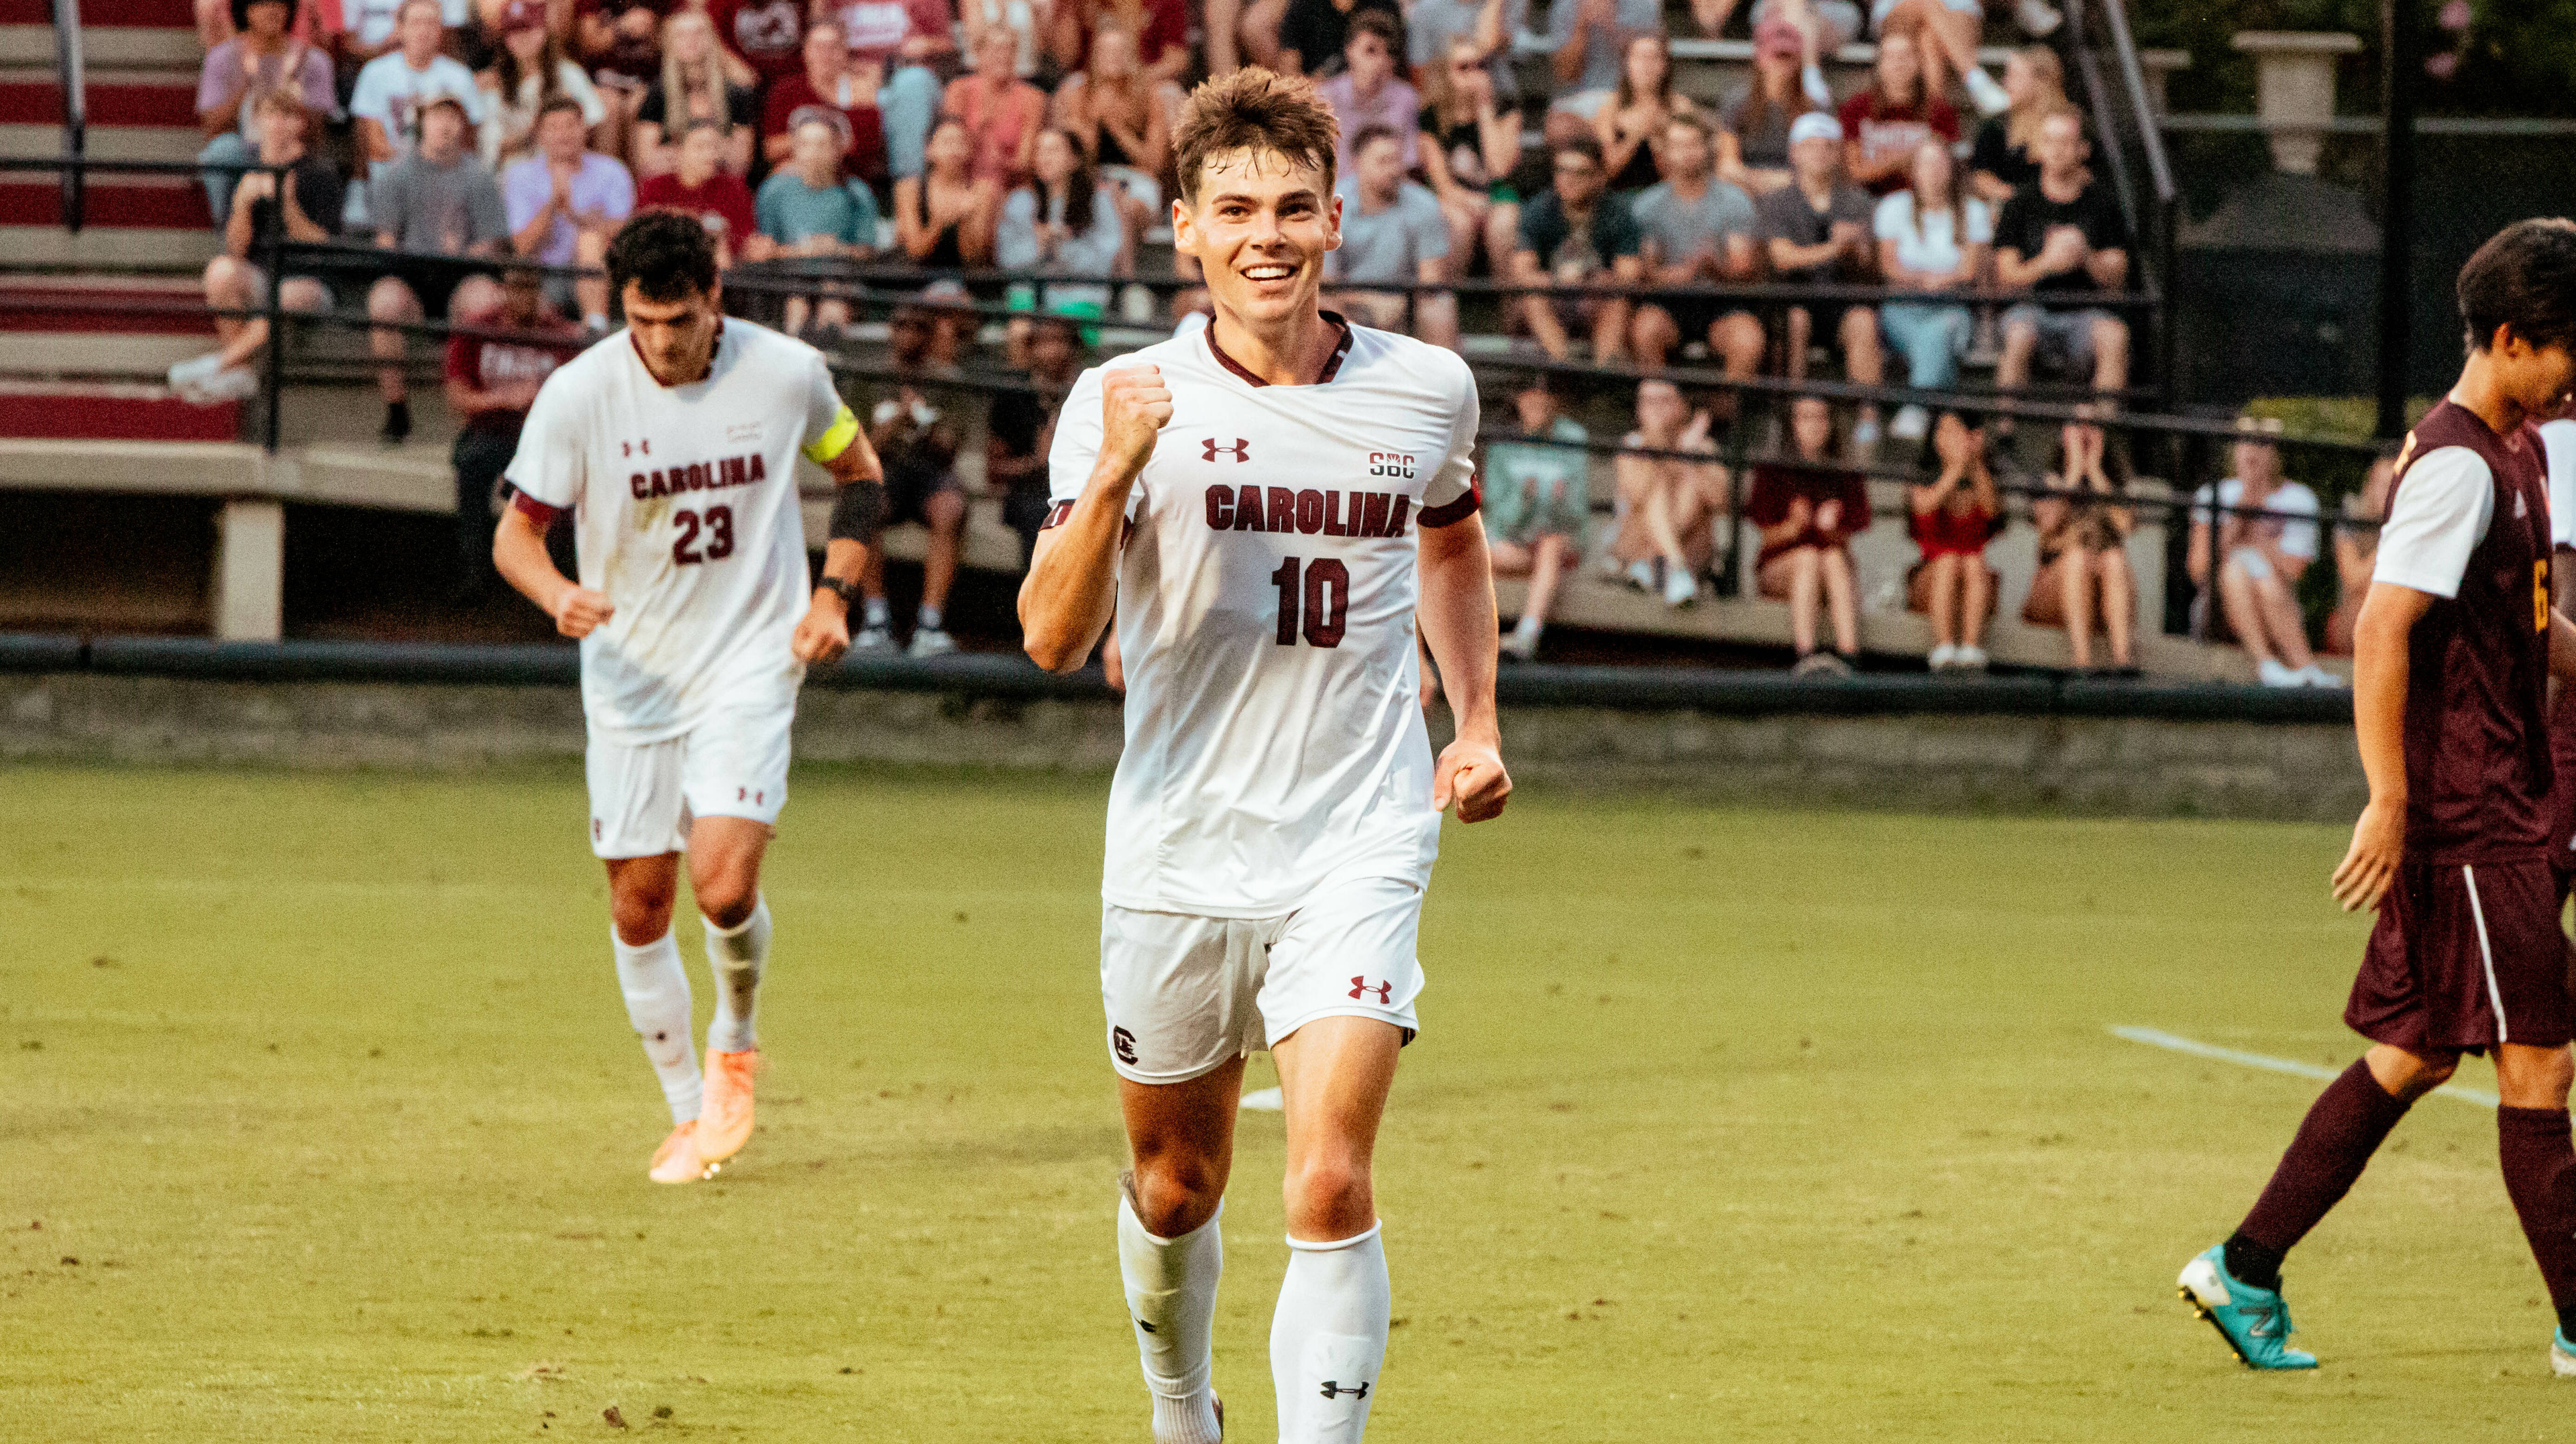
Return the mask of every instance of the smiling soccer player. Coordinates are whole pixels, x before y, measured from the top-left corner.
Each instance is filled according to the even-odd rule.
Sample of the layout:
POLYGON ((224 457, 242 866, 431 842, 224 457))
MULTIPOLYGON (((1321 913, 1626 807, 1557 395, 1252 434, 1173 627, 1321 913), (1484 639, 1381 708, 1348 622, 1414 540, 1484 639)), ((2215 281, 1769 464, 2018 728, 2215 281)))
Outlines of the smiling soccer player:
POLYGON ((1101 954, 1107 1038, 1133 1154, 1117 1217, 1120 1260, 1160 1444, 1214 1444, 1222 1427, 1210 1379, 1221 1204, 1246 1053, 1272 1051, 1285 1098, 1288 1264, 1269 1343, 1284 1442, 1358 1441, 1374 1401, 1389 1328, 1389 1285, 1370 1179, 1374 1142, 1400 1050, 1418 1028, 1416 934, 1445 806, 1470 823, 1498 814, 1511 787, 1498 753, 1493 687, 1499 634, 1471 461, 1479 413, 1472 374, 1457 355, 1319 309, 1324 255, 1339 243, 1334 118, 1307 83, 1247 67, 1199 86, 1176 132, 1175 246, 1200 264, 1216 315, 1211 325, 1085 372, 1064 404, 1050 461, 1053 507, 1019 600, 1030 655, 1053 670, 1081 666, 1115 613, 1128 688, 1126 742, 1110 801, 1101 954), (1416 699, 1415 617, 1451 691, 1457 738, 1435 761, 1416 699))

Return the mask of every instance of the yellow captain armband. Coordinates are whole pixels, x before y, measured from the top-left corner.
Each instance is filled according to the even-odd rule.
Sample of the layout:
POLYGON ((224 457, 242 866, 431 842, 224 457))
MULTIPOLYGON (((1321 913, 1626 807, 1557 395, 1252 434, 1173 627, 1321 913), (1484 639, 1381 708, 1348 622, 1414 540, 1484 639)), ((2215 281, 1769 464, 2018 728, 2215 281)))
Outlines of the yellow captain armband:
POLYGON ((819 465, 826 465, 846 450, 859 432, 859 424, 852 410, 845 404, 840 407, 832 424, 820 438, 802 448, 803 455, 819 465))

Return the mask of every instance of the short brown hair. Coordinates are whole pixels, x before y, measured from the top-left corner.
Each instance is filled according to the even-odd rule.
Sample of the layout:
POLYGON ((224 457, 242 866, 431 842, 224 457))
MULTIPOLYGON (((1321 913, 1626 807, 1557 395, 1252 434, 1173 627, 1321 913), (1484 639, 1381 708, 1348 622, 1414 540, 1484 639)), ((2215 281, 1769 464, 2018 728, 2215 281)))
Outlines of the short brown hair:
POLYGON ((1195 204, 1202 172, 1208 160, 1237 151, 1268 152, 1321 170, 1326 194, 1333 188, 1339 125, 1331 108, 1321 99, 1310 79, 1280 76, 1262 67, 1246 66, 1203 82, 1192 92, 1174 134, 1174 160, 1180 197, 1185 204, 1195 204))

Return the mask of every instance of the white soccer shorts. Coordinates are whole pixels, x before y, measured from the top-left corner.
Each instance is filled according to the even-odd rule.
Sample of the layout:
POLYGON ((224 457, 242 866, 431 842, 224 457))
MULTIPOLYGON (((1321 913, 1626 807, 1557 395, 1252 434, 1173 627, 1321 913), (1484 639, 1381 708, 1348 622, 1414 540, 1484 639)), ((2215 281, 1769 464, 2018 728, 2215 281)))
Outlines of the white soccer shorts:
POLYGON ((683 735, 655 743, 627 744, 590 736, 586 752, 592 850, 601 859, 624 859, 684 851, 694 818, 731 815, 773 825, 786 799, 793 707, 715 712, 683 735))
POLYGON ((1424 981, 1416 951, 1423 891, 1409 880, 1362 877, 1324 887, 1293 912, 1273 917, 1238 919, 1104 907, 1102 937, 1102 984, 1111 1062, 1122 1078, 1149 1085, 1177 1084, 1202 1076, 1239 1056, 1266 1049, 1314 1019, 1333 1016, 1377 1017, 1404 1029, 1408 1041, 1418 1027, 1413 1005, 1424 981))

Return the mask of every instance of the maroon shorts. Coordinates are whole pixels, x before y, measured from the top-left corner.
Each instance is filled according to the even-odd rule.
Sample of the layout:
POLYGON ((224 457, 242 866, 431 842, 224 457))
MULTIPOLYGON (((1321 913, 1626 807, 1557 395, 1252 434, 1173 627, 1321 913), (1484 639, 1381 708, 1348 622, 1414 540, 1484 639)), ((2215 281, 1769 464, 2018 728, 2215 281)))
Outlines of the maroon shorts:
POLYGON ((2554 1048, 2576 1039, 2576 1011, 2570 1004, 2568 943, 2558 926, 2558 887, 2549 862, 2535 858, 2496 864, 2405 862, 2384 901, 2345 1011, 2345 1023, 2368 1038, 2421 1054, 2482 1051, 2500 1042, 2554 1048))

